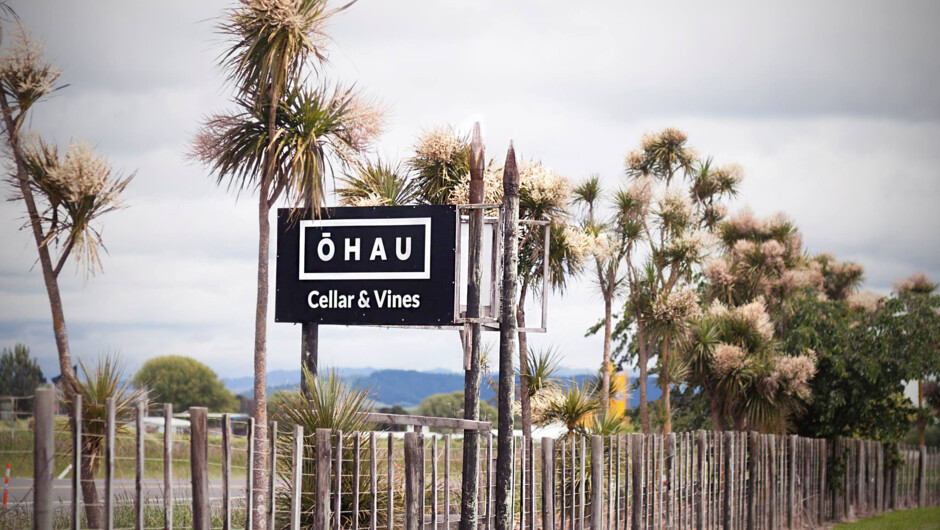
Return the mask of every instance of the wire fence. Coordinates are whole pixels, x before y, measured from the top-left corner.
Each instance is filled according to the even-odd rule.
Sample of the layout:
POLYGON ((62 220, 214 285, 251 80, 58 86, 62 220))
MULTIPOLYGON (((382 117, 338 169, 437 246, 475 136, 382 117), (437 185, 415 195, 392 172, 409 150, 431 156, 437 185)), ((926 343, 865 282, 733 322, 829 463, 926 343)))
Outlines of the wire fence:
MULTIPOLYGON (((204 409, 193 408, 189 417, 173 414, 172 407, 161 403, 135 405, 134 414, 116 414, 110 400, 104 417, 80 418, 81 406, 61 407, 60 414, 35 415, 22 409, 41 404, 26 399, 0 410, 0 464, 11 471, 0 516, 0 529, 29 527, 42 519, 55 528, 246 528, 253 517, 246 509, 254 495, 267 495, 265 516, 274 528, 378 529, 383 528, 451 528, 460 522, 466 440, 462 434, 304 431, 292 425, 269 424, 266 448, 252 442, 253 420, 225 415, 207 415, 204 409), (265 451, 267 484, 255 484, 251 476, 253 458, 265 451), (34 459, 47 441, 53 449, 43 460, 34 459)), ((743 432, 696 431, 663 435, 567 436, 557 439, 514 438, 512 446, 511 509, 514 528, 524 529, 811 528, 897 509, 940 505, 940 453, 933 449, 842 438, 826 440, 743 432)), ((477 453, 478 484, 467 492, 476 500, 475 517, 483 528, 495 527, 497 439, 489 432, 480 432, 477 453)))

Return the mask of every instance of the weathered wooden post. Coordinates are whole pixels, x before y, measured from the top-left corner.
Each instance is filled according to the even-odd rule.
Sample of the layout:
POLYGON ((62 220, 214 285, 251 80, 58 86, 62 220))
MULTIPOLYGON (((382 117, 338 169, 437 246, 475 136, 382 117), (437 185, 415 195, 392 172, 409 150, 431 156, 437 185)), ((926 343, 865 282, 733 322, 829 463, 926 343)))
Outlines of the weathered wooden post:
POLYGON ((798 435, 791 435, 788 440, 789 444, 787 455, 788 455, 788 479, 787 484, 788 488, 787 495, 787 527, 792 530, 796 525, 795 513, 796 507, 796 492, 797 464, 796 457, 797 451, 798 435))
POLYGON ((104 524, 106 530, 112 530, 114 523, 114 491, 115 451, 115 405, 113 396, 106 399, 106 413, 105 456, 104 460, 105 466, 105 485, 104 483, 105 494, 104 505, 105 503, 104 524))
POLYGON ((164 526, 165 530, 172 530, 173 526, 174 510, 173 471, 173 463, 172 459, 173 451, 173 428, 172 424, 173 412, 173 407, 172 403, 164 403, 164 522, 164 526))
POLYGON ((749 433, 747 447, 747 468, 746 511, 746 529, 753 530, 756 525, 757 475, 757 467, 759 452, 759 435, 755 430, 749 433))
POLYGON ((268 498, 268 524, 267 529, 272 530, 275 528, 276 511, 275 494, 275 485, 277 473, 277 461, 278 457, 277 450, 278 421, 269 421, 269 439, 268 443, 269 451, 269 463, 270 467, 267 492, 268 498))
POLYGON ((371 501, 370 510, 370 530, 377 530, 377 513, 378 509, 377 504, 377 465, 376 458, 377 454, 376 447, 376 435, 375 431, 370 431, 369 436, 370 468, 370 497, 371 501))
POLYGON ((917 480, 917 491, 918 507, 923 507, 927 506, 926 499, 927 485, 926 487, 927 467, 927 453, 925 445, 919 445, 919 462, 917 480))
POLYGON ((512 404, 514 400, 514 375, 513 358, 516 348, 517 326, 515 316, 518 262, 519 179, 512 142, 510 144, 504 167, 503 182, 504 195, 502 205, 503 275, 500 296, 499 380, 499 407, 497 440, 496 505, 496 530, 511 530, 512 526, 512 422, 512 404))
POLYGON ((676 453, 676 437, 675 433, 670 433, 666 435, 665 458, 665 480, 666 478, 664 501, 664 527, 668 529, 673 528, 676 520, 675 505, 676 496, 674 491, 676 487, 675 463, 676 453))
POLYGON ((555 530, 555 520, 554 497, 555 493, 554 478, 554 439, 547 437, 543 437, 541 442, 542 462, 542 474, 541 478, 542 488, 542 529, 547 530, 555 530))
POLYGON ((388 509, 387 522, 387 530, 392 530, 394 522, 394 494, 395 490, 394 486, 395 482, 394 451, 394 438, 390 432, 387 437, 387 473, 388 477, 387 482, 388 509))
POLYGON ((334 483, 335 494, 333 497, 334 506, 333 511, 334 515, 333 522, 333 530, 340 530, 341 526, 342 487, 343 463, 342 455, 343 451, 343 430, 337 430, 335 434, 336 438, 336 445, 334 449, 334 461, 333 465, 332 476, 334 483))
POLYGON ((604 485, 603 478, 604 450, 603 437, 595 435, 591 437, 591 513, 590 528, 593 530, 601 530, 603 527, 603 507, 604 485))
POLYGON ((724 432, 723 453, 724 460, 721 472, 724 476, 724 485, 723 528, 726 530, 732 530, 734 523, 734 482, 733 478, 734 474, 734 453, 735 445, 734 441, 735 433, 731 432, 724 432))
POLYGON ((232 435, 231 414, 224 414, 222 420, 222 485, 223 517, 222 522, 223 526, 223 530, 231 530, 232 526, 231 521, 232 517, 231 474, 231 455, 232 435))
POLYGON ((696 449, 697 453, 696 466, 696 476, 698 487, 695 492, 695 505, 694 509, 696 530, 704 530, 705 526, 705 509, 704 486, 706 482, 706 469, 705 464, 707 456, 707 448, 706 431, 698 429, 696 437, 696 449))
POLYGON ((408 431, 405 435, 405 526, 406 530, 418 530, 421 526, 421 519, 424 515, 419 513, 419 496, 424 495, 419 486, 419 471, 423 465, 418 448, 418 442, 417 433, 408 431))
POLYGON ((203 407, 189 407, 191 426, 191 436, 190 440, 193 524, 195 530, 208 530, 211 526, 208 469, 207 409, 203 407))
POLYGON ((252 530, 254 527, 254 511, 249 507, 253 506, 254 488, 254 476, 252 469, 255 446, 255 419, 250 417, 247 421, 246 456, 246 484, 245 493, 246 497, 245 504, 246 508, 245 512, 246 518, 246 530, 252 530))
POLYGON ((635 433, 630 436, 631 443, 630 448, 632 463, 631 462, 632 485, 632 502, 633 506, 631 526, 631 530, 639 530, 644 528, 644 510, 642 493, 645 486, 643 473, 644 457, 644 434, 640 433, 635 433))
POLYGON ((72 493, 71 497, 72 503, 71 513, 72 523, 72 530, 80 530, 81 508, 82 503, 81 488, 82 475, 81 470, 82 436, 82 399, 80 394, 76 393, 72 399, 72 415, 71 419, 72 437, 72 467, 73 471, 72 484, 72 493))
MULTIPOLYGON (((469 214, 469 238, 467 306, 466 318, 469 322, 465 328, 464 339, 470 342, 470 353, 469 364, 465 368, 464 419, 479 420, 479 397, 481 378, 482 324, 480 320, 481 315, 482 257, 484 233, 484 211, 480 208, 472 208, 469 214)), ((460 530, 476 529, 478 513, 477 505, 479 481, 478 473, 479 431, 469 429, 464 431, 464 449, 463 453, 460 530)), ((484 150, 479 123, 474 123, 469 160, 470 172, 469 199, 470 205, 479 205, 483 203, 484 195, 484 150)))
POLYGON ((330 514, 330 458, 332 453, 331 446, 331 429, 317 429, 315 435, 317 463, 316 468, 316 490, 315 519, 315 530, 327 530, 329 526, 330 514))
POLYGON ((144 422, 145 404, 142 399, 136 403, 135 439, 136 445, 135 493, 134 497, 135 515, 135 529, 140 530, 144 529, 144 508, 145 502, 143 488, 143 484, 145 468, 145 435, 144 422))
POLYGON ((818 449, 818 466, 819 486, 817 523, 821 526, 826 521, 826 509, 828 496, 826 480, 827 474, 827 464, 828 442, 826 439, 812 441, 818 449))
POLYGON ((33 527, 38 530, 51 530, 53 526, 53 479, 55 458, 54 449, 54 415, 55 391, 52 386, 44 385, 36 389, 34 399, 34 419, 35 425, 33 462, 34 472, 33 492, 34 512, 33 527))
POLYGON ((769 454, 768 455, 768 471, 767 476, 770 482, 769 522, 770 528, 775 529, 778 525, 777 521, 778 517, 777 510, 778 495, 777 480, 778 476, 777 459, 777 437, 774 435, 768 435, 769 454))
MULTIPOLYGON (((291 491, 291 505, 290 520, 291 530, 300 530, 302 482, 303 457, 304 445, 304 428, 300 425, 295 425, 293 436, 292 475, 293 487, 291 491)), ((269 530, 274 530, 274 526, 269 530)))

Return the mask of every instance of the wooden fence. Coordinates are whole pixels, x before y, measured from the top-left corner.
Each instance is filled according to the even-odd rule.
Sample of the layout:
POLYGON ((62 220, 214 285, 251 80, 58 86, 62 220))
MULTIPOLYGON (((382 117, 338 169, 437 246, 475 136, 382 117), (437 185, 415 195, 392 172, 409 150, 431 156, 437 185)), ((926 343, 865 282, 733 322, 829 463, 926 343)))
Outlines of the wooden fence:
MULTIPOLYGON (((663 435, 571 436, 558 439, 513 439, 513 500, 515 529, 595 529, 814 528, 835 521, 863 517, 891 510, 940 504, 940 452, 852 439, 824 440, 741 432, 698 432, 663 435)), ((273 455, 268 517, 273 527, 293 529, 388 528, 457 528, 460 516, 462 436, 446 434, 369 432, 345 433, 322 429, 306 433, 299 425, 286 429, 272 423, 273 455)), ((226 415, 221 422, 221 495, 210 497, 208 420, 205 408, 190 408, 191 432, 189 437, 192 526, 209 529, 213 519, 224 529, 233 529, 232 420, 226 415)), ((53 528, 53 437, 52 390, 37 392, 34 432, 34 527, 53 528)), ((486 431, 481 437, 477 519, 480 527, 492 528, 495 521, 495 436, 486 431)), ((106 468, 103 500, 105 528, 114 528, 114 437, 113 403, 109 402, 103 459, 106 468)), ((137 414, 134 528, 145 528, 143 413, 137 414)), ((162 528, 173 528, 174 491, 173 466, 168 464, 165 469, 162 528)), ((74 529, 83 524, 79 477, 74 473, 68 517, 74 529)), ((251 515, 244 510, 256 492, 246 471, 240 525, 251 526, 251 515)), ((172 464, 173 428, 165 429, 164 456, 172 464)), ((81 430, 72 433, 72 448, 81 447, 81 430)), ((246 462, 252 462, 252 443, 247 443, 246 462)), ((173 414, 167 409, 167 428, 173 414)), ((80 470, 74 449, 71 456, 80 470)))

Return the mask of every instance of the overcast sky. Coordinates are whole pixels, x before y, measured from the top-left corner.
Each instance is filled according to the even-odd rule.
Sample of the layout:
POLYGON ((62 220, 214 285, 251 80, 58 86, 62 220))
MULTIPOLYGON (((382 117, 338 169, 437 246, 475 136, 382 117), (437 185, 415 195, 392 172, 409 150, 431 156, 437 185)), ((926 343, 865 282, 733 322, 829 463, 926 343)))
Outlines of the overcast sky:
MULTIPOLYGON (((465 128, 481 120, 488 156, 502 161, 510 138, 522 157, 537 159, 576 181, 596 171, 609 189, 622 182, 623 158, 644 132, 669 126, 683 128, 700 153, 742 165, 747 176, 733 210, 748 206, 761 215, 784 211, 799 224, 810 252, 829 251, 865 266, 867 288, 887 293, 893 280, 921 271, 940 279, 940 147, 940 2, 642 2, 591 2, 411 0, 361 0, 333 23, 330 78, 354 84, 383 101, 391 111, 379 151, 387 158, 405 158, 422 128, 449 123, 465 128)), ((225 107, 231 92, 214 63, 223 44, 214 27, 229 2, 162 1, 158 2, 13 0, 12 5, 34 37, 45 42, 48 57, 65 69, 62 79, 69 86, 38 107, 31 126, 62 145, 75 137, 88 140, 123 170, 138 172, 126 195, 129 208, 104 218, 105 274, 86 280, 68 268, 60 279, 73 354, 88 360, 102 352, 119 353, 131 371, 153 355, 180 354, 200 358, 224 377, 251 374, 257 227, 254 201, 217 187, 204 169, 187 162, 183 154, 202 116, 225 107)), ((22 230, 23 204, 0 203, 0 346, 27 343, 49 377, 58 373, 48 304, 31 234, 22 230)), ((344 366, 458 370, 462 359, 457 333, 331 327, 321 330, 321 364, 344 366)), ((603 307, 590 282, 581 280, 550 301, 549 333, 532 340, 538 346, 557 345, 569 367, 596 368, 601 358, 600 339, 583 337, 585 329, 601 316, 603 307)), ((298 368, 300 326, 272 323, 269 327, 269 370, 298 368)))

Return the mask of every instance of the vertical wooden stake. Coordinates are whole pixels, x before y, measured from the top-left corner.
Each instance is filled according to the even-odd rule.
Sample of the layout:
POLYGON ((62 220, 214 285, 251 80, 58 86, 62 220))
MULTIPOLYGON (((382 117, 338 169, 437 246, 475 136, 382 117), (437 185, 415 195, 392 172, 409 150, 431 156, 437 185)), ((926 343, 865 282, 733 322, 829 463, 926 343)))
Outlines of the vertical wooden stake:
POLYGON ((926 482, 927 474, 927 453, 925 445, 922 445, 918 447, 919 451, 917 482, 917 502, 918 507, 924 507, 927 505, 926 498, 927 486, 926 482))
POLYGON ((675 433, 670 433, 666 435, 666 443, 664 460, 665 468, 665 479, 666 481, 664 495, 664 524, 665 528, 669 529, 673 528, 676 522, 676 510, 675 501, 676 497, 675 493, 676 485, 676 437, 675 433))
POLYGON ((500 296, 499 381, 499 400, 496 487, 496 530, 512 530, 512 510, 513 464, 512 405, 514 401, 514 366, 513 359, 516 349, 517 322, 515 317, 518 261, 519 179, 513 146, 510 144, 503 170, 502 235, 503 260, 502 269, 503 273, 500 296))
POLYGON ((631 530, 641 530, 643 527, 643 515, 644 507, 642 501, 642 491, 644 487, 643 467, 644 463, 643 455, 644 449, 644 435, 640 433, 630 435, 631 444, 630 448, 632 463, 631 462, 632 485, 632 519, 631 530))
POLYGON ((797 501, 796 494, 797 466, 797 459, 796 459, 798 439, 798 435, 791 435, 788 439, 788 448, 787 457, 788 471, 787 494, 787 527, 792 530, 796 527, 796 505, 797 501))
POLYGON ((418 443, 417 433, 408 431, 405 435, 405 528, 408 530, 417 530, 421 525, 419 518, 419 501, 418 496, 422 494, 419 490, 418 470, 422 465, 417 445, 418 443))
POLYGON ((232 426, 230 414, 223 414, 222 421, 222 480, 223 514, 223 530, 232 530, 232 522, 231 467, 232 426))
POLYGON ((353 497, 353 506, 352 510, 353 528, 358 530, 358 526, 360 503, 360 453, 360 445, 361 433, 355 431, 353 441, 353 489, 352 493, 353 497))
POLYGON ((444 523, 445 529, 449 530, 450 512, 450 446, 451 434, 445 434, 444 441, 444 494, 444 514, 445 512, 444 523))
POLYGON ((754 530, 756 527, 757 487, 758 461, 759 449, 758 447, 759 441, 757 432, 753 431, 749 433, 747 448, 747 488, 746 492, 747 496, 747 530, 754 530))
POLYGON ((135 439, 136 445, 135 493, 134 497, 135 507, 135 529, 140 530, 144 529, 144 509, 145 501, 143 489, 143 484, 145 468, 145 434, 144 423, 145 405, 143 399, 136 403, 135 439))
POLYGON ((827 446, 828 444, 826 440, 817 440, 813 442, 817 449, 818 457, 819 489, 818 502, 819 506, 817 516, 818 518, 817 522, 820 526, 824 523, 826 515, 826 500, 828 496, 826 486, 827 460, 827 446))
MULTIPOLYGON (((290 518, 291 530, 300 530, 301 526, 302 483, 303 479, 302 474, 303 465, 304 437, 304 428, 300 425, 295 425, 293 436, 293 461, 292 478, 293 486, 291 490, 291 507, 290 518)), ((271 530, 277 527, 271 527, 271 530)))
POLYGON ((695 491, 695 520, 696 530, 704 530, 705 526, 705 502, 706 466, 705 468, 707 445, 706 432, 703 430, 698 430, 696 434, 696 478, 698 486, 695 491))
POLYGON ((34 399, 34 420, 35 426, 33 464, 34 469, 33 486, 33 528, 40 530, 51 530, 53 526, 53 481, 55 460, 54 441, 54 418, 55 390, 52 386, 44 385, 36 389, 34 399))
POLYGON ((432 494, 431 525, 434 530, 438 530, 438 451, 437 446, 438 436, 434 434, 431 438, 432 450, 431 462, 432 472, 432 486, 431 488, 432 494))
MULTIPOLYGON (((483 264, 482 256, 484 237, 484 211, 480 209, 472 209, 469 215, 469 238, 467 306, 466 316, 471 320, 469 324, 470 358, 470 367, 465 372, 464 418, 470 420, 479 420, 479 399, 481 379, 482 328, 480 323, 482 294, 483 264)), ((461 510, 460 530, 473 530, 477 527, 479 486, 479 430, 465 430, 462 469, 461 510)), ((484 150, 479 123, 475 123, 473 130, 469 158, 470 179, 469 188, 469 203, 474 204, 482 204, 484 200, 484 150)))
POLYGON ((527 475, 526 456, 527 446, 525 436, 523 435, 520 446, 519 496, 520 502, 519 525, 520 530, 526 530, 526 504, 527 494, 526 481, 527 475))
POLYGON ((777 528, 778 524, 777 502, 778 498, 778 493, 777 480, 778 476, 777 459, 777 437, 773 435, 768 435, 768 446, 769 451, 768 458, 768 468, 767 477, 770 482, 769 515, 768 520, 771 529, 777 528))
POLYGON ((387 488, 388 503, 387 526, 387 530, 392 530, 394 525, 394 507, 395 503, 394 494, 395 472, 394 459, 394 436, 389 432, 387 439, 387 473, 388 477, 387 488))
POLYGON ((341 526, 342 486, 342 473, 343 465, 342 461, 343 441, 343 431, 337 429, 336 434, 336 443, 333 470, 334 486, 335 490, 333 514, 333 526, 334 530, 340 530, 341 526))
POLYGON ((725 431, 723 443, 724 460, 723 464, 724 484, 723 528, 726 530, 732 530, 734 523, 734 482, 733 477, 735 476, 734 465, 735 444, 734 439, 735 433, 725 431))
POLYGON ((554 487, 554 439, 543 436, 541 443, 542 466, 542 530, 555 530, 554 487))
POLYGON ((105 530, 112 530, 114 523, 114 488, 113 488, 115 460, 115 406, 113 397, 106 398, 106 424, 105 447, 105 497, 104 502, 105 506, 104 521, 105 530))
MULTIPOLYGON (((331 445, 331 429, 316 429, 315 436, 317 461, 316 472, 316 483, 315 530, 325 530, 329 529, 330 513, 330 464, 332 452, 331 445)), ((392 501, 390 497, 390 507, 392 501)))
POLYGON ((254 456, 255 440, 255 423, 254 418, 248 418, 247 422, 246 457, 246 490, 245 488, 246 499, 245 504, 246 508, 245 512, 246 518, 246 530, 253 530, 254 512, 251 508, 253 506, 254 488, 254 475, 252 471, 252 465, 254 456))
POLYGON ((276 515, 275 491, 277 472, 277 464, 278 454, 277 447, 278 425, 278 421, 269 421, 269 442, 268 442, 270 458, 269 459, 270 468, 268 480, 268 529, 275 529, 276 515))
POLYGON ((81 482, 82 478, 81 467, 82 441, 82 398, 80 394, 76 393, 73 397, 72 412, 72 433, 73 437, 72 454, 72 466, 73 470, 72 487, 72 508, 71 512, 72 520, 72 530, 80 530, 82 498, 81 493, 81 482))
MULTIPOLYGON (((164 403, 164 526, 165 530, 173 530, 174 508, 173 475, 173 427, 172 423, 173 415, 173 407, 172 403, 164 403)), ((246 510, 250 513, 250 509, 246 510)))
POLYGON ((595 435, 591 437, 591 513, 590 528, 593 530, 601 530, 603 527, 603 519, 604 473, 603 469, 604 459, 604 448, 603 437, 595 435))
POLYGON ((207 530, 211 527, 210 506, 208 483, 208 449, 207 426, 207 409, 203 407, 189 407, 191 426, 191 437, 190 442, 191 464, 193 524, 195 530, 207 530))
POLYGON ((377 454, 376 447, 376 434, 374 430, 369 433, 370 453, 370 530, 377 530, 377 480, 377 465, 376 458, 377 454))

